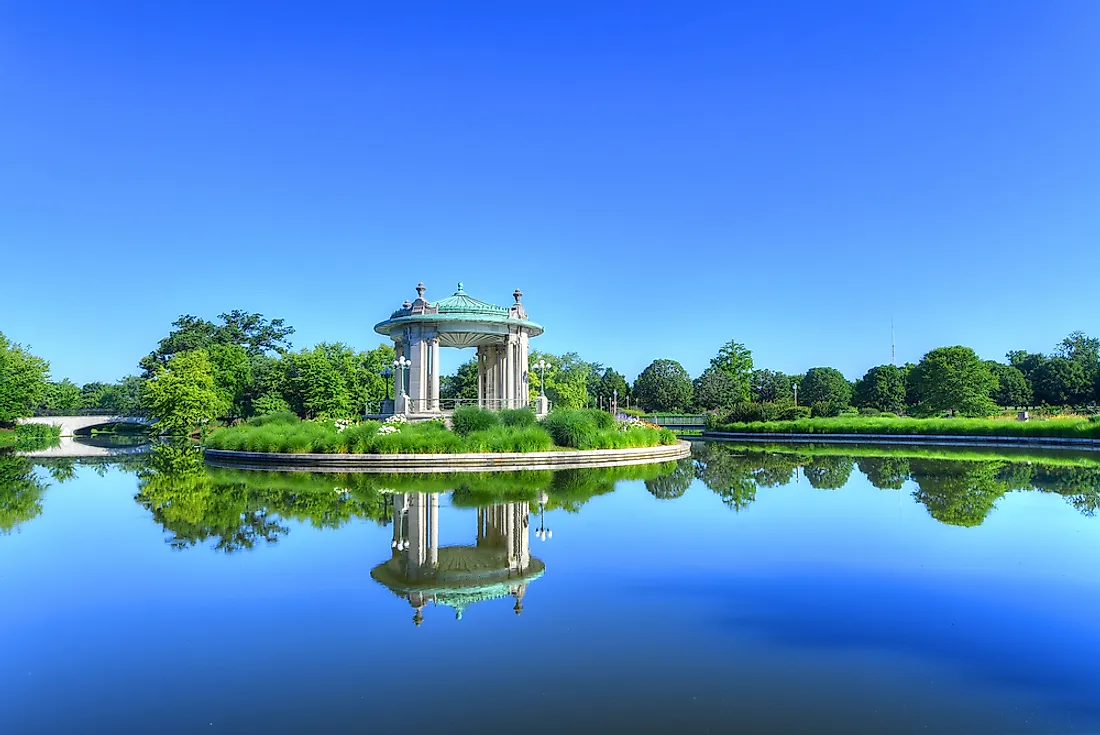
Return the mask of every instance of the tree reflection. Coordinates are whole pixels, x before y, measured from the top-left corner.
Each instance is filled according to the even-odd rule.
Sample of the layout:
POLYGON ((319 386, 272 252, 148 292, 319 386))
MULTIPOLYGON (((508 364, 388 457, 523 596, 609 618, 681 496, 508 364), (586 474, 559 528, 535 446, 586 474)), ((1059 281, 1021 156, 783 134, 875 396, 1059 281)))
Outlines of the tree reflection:
POLYGON ((672 500, 680 497, 686 492, 694 478, 693 463, 690 458, 685 458, 675 463, 674 468, 668 473, 655 478, 645 480, 645 487, 654 497, 664 500, 672 500))
POLYGON ((969 527, 980 525, 994 507, 996 502, 1008 489, 1007 484, 997 476, 1005 463, 997 461, 965 461, 916 459, 911 462, 911 474, 918 487, 914 494, 915 499, 926 507, 933 518, 947 524, 969 527))
POLYGON ((693 446, 694 475, 721 498, 722 502, 738 513, 745 509, 755 500, 757 484, 752 475, 755 461, 742 454, 735 453, 731 447, 713 442, 708 442, 701 445, 693 446))
POLYGON ((139 474, 139 491, 136 500, 151 512, 155 521, 171 534, 168 544, 180 549, 211 542, 214 549, 228 553, 252 549, 261 544, 273 544, 290 531, 288 520, 307 522, 319 528, 335 528, 354 518, 367 518, 385 522, 386 515, 384 499, 377 489, 348 486, 345 475, 312 475, 305 473, 279 473, 221 470, 204 465, 200 451, 190 446, 160 445, 150 455, 148 467, 139 474))
POLYGON ((41 498, 48 486, 35 476, 33 463, 26 458, 7 453, 0 453, 0 535, 8 535, 22 524, 37 517, 42 511, 41 498))
POLYGON ((803 467, 803 473, 812 487, 821 490, 832 490, 842 488, 848 481, 855 463, 851 456, 824 455, 822 456, 814 456, 810 462, 803 467))
POLYGON ((890 489, 896 490, 902 488, 904 482, 909 479, 910 467, 908 458, 884 456, 885 457, 859 457, 856 462, 859 469, 874 487, 881 490, 890 489))

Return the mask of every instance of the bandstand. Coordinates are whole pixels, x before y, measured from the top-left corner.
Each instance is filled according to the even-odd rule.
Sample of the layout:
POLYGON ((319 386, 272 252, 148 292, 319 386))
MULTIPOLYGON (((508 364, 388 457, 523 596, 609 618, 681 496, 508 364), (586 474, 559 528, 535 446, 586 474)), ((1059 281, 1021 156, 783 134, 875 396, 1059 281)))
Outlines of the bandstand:
MULTIPOLYGON (((394 375, 394 401, 391 412, 412 415, 436 415, 451 411, 459 401, 440 399, 439 350, 444 347, 475 348, 478 380, 477 405, 488 409, 518 408, 530 405, 528 378, 529 339, 543 333, 543 328, 528 319, 519 288, 512 294, 515 303, 507 308, 481 301, 466 294, 460 282, 454 295, 432 302, 424 299, 426 288, 422 282, 416 288, 417 298, 411 302, 407 301, 386 320, 374 326, 375 331, 393 339, 399 365, 394 375)), ((548 410, 546 399, 541 397, 533 404, 540 415, 548 410)))

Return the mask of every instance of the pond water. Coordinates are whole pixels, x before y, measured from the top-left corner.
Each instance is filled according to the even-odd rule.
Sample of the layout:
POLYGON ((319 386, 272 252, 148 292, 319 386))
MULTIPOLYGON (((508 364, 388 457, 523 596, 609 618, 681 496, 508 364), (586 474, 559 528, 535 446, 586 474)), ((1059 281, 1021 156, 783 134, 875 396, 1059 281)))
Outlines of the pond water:
POLYGON ((0 733, 391 732, 410 729, 451 732, 1100 732, 1100 459, 1075 454, 990 454, 907 448, 747 447, 699 442, 692 459, 666 466, 597 471, 417 477, 259 473, 205 467, 190 450, 164 447, 149 455, 85 460, 0 457, 0 733))

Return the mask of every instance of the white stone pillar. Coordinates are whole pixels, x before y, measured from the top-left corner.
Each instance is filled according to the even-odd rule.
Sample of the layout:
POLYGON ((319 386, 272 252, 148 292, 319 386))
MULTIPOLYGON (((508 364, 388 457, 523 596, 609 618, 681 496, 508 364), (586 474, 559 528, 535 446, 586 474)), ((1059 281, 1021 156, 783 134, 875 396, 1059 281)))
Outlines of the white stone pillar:
POLYGON ((529 372, 529 336, 527 330, 521 330, 519 337, 519 373, 521 377, 521 385, 520 389, 521 397, 521 407, 529 405, 530 399, 529 372))
POLYGON ((431 410, 434 412, 440 412, 440 377, 439 373, 440 369, 439 353, 440 345, 440 341, 438 336, 431 341, 430 395, 431 399, 431 410))
POLYGON ((413 339, 410 349, 411 354, 410 359, 408 396, 410 397, 412 413, 423 413, 428 409, 427 352, 428 342, 417 335, 413 339))
POLYGON ((485 403, 486 381, 485 382, 484 367, 485 362, 484 353, 484 349, 481 345, 476 348, 476 359, 478 386, 478 406, 483 407, 485 403))
POLYGON ((514 378, 514 345, 510 334, 503 346, 504 356, 502 363, 502 368, 504 383, 504 402, 501 408, 514 408, 514 402, 515 387, 514 378))

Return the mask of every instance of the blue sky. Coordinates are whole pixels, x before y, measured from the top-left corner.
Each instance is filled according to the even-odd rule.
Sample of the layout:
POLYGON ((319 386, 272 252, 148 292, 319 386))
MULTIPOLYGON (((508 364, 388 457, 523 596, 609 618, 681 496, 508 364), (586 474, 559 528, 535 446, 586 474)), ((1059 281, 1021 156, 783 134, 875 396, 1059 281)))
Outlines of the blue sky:
MULTIPOLYGON (((449 295, 459 279, 473 296, 503 304, 519 286, 532 317, 548 328, 534 345, 611 364, 632 377, 656 357, 676 358, 694 375, 729 338, 752 348, 757 365, 795 373, 820 364, 838 367, 852 379, 890 358, 890 317, 896 322, 898 361, 915 360, 936 346, 963 343, 994 359, 1015 348, 1046 351, 1074 328, 1100 334, 1100 296, 1091 284, 1100 259, 1100 2, 1078 2, 494 3, 86 3, 0 1, 0 331, 51 361, 55 375, 81 382, 130 374, 180 313, 214 316, 238 308, 283 318, 297 329, 296 347, 326 340, 370 348, 380 341, 370 328, 425 281, 429 298, 449 295)), ((468 354, 456 352, 444 364, 454 368, 468 354)))

